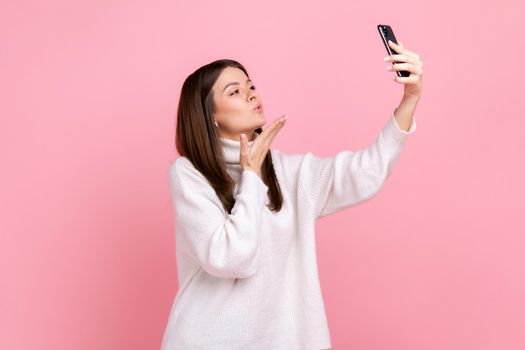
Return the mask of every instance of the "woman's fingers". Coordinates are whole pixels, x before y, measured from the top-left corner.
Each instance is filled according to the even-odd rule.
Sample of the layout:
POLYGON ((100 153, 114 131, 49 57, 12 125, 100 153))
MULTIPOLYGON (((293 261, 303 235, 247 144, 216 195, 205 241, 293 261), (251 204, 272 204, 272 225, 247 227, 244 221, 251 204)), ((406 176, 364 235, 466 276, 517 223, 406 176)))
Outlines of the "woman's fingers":
POLYGON ((393 49, 398 53, 404 54, 406 50, 403 45, 400 45, 400 43, 399 39, 397 44, 392 41, 389 40, 388 42, 389 46, 393 49))
POLYGON ((397 82, 405 81, 408 82, 418 78, 414 75, 422 75, 423 71, 422 69, 423 63, 419 55, 404 48, 404 46, 399 40, 399 45, 389 41, 390 48, 391 47, 398 53, 387 56, 386 62, 393 62, 391 66, 387 67, 387 70, 392 71, 399 71, 403 70, 408 71, 411 73, 410 77, 394 77, 397 82))
POLYGON ((281 118, 277 120, 276 124, 272 123, 272 124, 269 128, 265 129, 266 132, 262 138, 261 135, 256 138, 254 145, 256 149, 261 149, 260 156, 264 158, 265 154, 278 131, 281 129, 284 124, 286 119, 281 118))
POLYGON ((389 46, 396 51, 396 53, 405 55, 410 56, 411 56, 418 55, 406 49, 403 44, 399 40, 397 44, 391 41, 389 41, 389 46))
POLYGON ((271 144, 273 140, 277 134, 282 128, 286 122, 286 118, 282 117, 273 122, 270 127, 267 128, 264 137, 261 137, 262 134, 256 138, 251 150, 253 154, 251 156, 259 160, 257 161, 262 164, 271 144))
POLYGON ((266 139, 263 139, 263 142, 266 148, 269 148, 270 144, 274 141, 273 140, 285 124, 286 122, 286 118, 284 118, 273 128, 272 129, 269 134, 268 134, 266 139))
POLYGON ((401 42, 399 40, 399 44, 396 44, 392 42, 389 42, 389 46, 396 51, 397 54, 390 55, 390 57, 394 57, 396 56, 406 62, 410 62, 410 58, 414 58, 413 59, 412 61, 416 62, 420 60, 420 56, 417 53, 407 50, 401 42))
POLYGON ((264 129, 262 133, 257 136, 250 148, 248 146, 248 141, 246 136, 241 135, 240 163, 245 168, 260 169, 271 143, 277 134, 282 128, 286 120, 285 116, 273 121, 268 128, 264 129))
POLYGON ((286 119, 287 116, 285 114, 283 117, 277 118, 265 129, 262 132, 257 138, 257 139, 261 139, 261 141, 263 141, 267 139, 273 132, 282 122, 282 121, 286 119))
POLYGON ((397 64, 386 67, 391 71, 408 71, 411 73, 417 74, 421 74, 421 68, 413 64, 403 63, 397 63, 397 64))
MULTIPOLYGON (((263 131, 263 136, 260 141, 260 142, 264 144, 265 144, 268 148, 276 134, 284 124, 286 121, 287 117, 286 115, 282 117, 275 120, 268 128, 263 131)), ((257 137, 258 140, 261 137, 257 137)))
POLYGON ((402 54, 394 54, 389 56, 388 55, 389 59, 386 61, 395 62, 413 62, 414 60, 409 56, 402 54))

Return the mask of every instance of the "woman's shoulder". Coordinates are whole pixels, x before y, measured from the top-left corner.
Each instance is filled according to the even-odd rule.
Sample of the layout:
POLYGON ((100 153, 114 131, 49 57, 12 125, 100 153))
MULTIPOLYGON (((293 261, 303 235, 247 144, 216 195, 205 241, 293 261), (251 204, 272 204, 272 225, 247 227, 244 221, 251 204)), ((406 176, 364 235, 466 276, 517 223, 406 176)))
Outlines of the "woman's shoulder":
POLYGON ((192 162, 185 156, 179 155, 178 157, 172 160, 168 168, 168 174, 170 179, 172 180, 176 178, 186 177, 195 178, 195 177, 200 178, 204 178, 201 172, 196 169, 192 162))
POLYGON ((179 172, 180 171, 182 167, 186 167, 190 164, 187 163, 191 163, 187 158, 181 155, 179 155, 179 156, 172 160, 168 168, 170 176, 175 174, 179 172))
POLYGON ((184 156, 180 155, 179 156, 172 160, 169 167, 171 171, 181 167, 192 166, 193 166, 190 160, 184 156))

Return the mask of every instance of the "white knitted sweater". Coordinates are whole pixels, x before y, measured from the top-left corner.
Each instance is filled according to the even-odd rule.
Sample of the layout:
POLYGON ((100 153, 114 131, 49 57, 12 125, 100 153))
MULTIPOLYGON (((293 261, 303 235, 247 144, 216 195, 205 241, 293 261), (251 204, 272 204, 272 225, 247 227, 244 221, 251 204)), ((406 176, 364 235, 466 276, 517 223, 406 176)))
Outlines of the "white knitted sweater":
POLYGON ((239 162, 240 142, 220 138, 227 169, 236 183, 234 194, 236 201, 231 214, 227 215, 215 192, 206 179, 187 158, 180 156, 169 166, 169 182, 174 206, 177 268, 179 288, 173 302, 160 350, 204 349, 209 350, 315 350, 331 348, 331 342, 318 275, 314 229, 316 219, 368 200, 378 192, 393 168, 403 148, 404 142, 416 128, 415 117, 408 132, 401 129, 392 114, 373 143, 365 149, 354 151, 344 150, 331 157, 318 157, 310 152, 303 154, 286 154, 271 147, 274 167, 284 200, 282 209, 276 213, 265 206, 269 203, 266 185, 255 172, 243 169, 239 162))

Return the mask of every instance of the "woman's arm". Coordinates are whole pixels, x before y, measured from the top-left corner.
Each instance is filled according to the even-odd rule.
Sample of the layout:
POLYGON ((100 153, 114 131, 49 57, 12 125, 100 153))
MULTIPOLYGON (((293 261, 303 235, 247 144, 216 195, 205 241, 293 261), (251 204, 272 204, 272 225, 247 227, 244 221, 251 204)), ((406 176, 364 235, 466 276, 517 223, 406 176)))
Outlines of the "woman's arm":
POLYGON ((316 157, 310 153, 304 157, 299 172, 304 191, 309 191, 309 199, 316 218, 328 215, 369 199, 378 192, 394 167, 401 153, 405 140, 416 130, 416 123, 414 115, 417 104, 421 96, 422 86, 423 63, 417 53, 407 50, 401 42, 397 45, 390 41, 390 45, 397 53, 387 57, 387 62, 398 62, 390 66, 390 71, 406 70, 410 72, 410 77, 400 77, 394 75, 394 81, 405 86, 402 100, 374 142, 367 148, 353 152, 348 150, 339 152, 335 157, 325 158, 316 157))
POLYGON ((253 170, 243 170, 235 203, 229 216, 225 211, 213 188, 202 174, 195 168, 187 158, 179 157, 169 168, 169 180, 173 201, 177 233, 178 244, 184 253, 188 254, 206 271, 213 276, 227 278, 243 278, 251 276, 256 273, 258 266, 258 243, 262 224, 261 219, 267 196, 268 187, 253 170))
POLYGON ((412 122, 416 107, 418 102, 419 102, 420 98, 419 96, 404 94, 402 99, 399 105, 394 112, 394 116, 398 124, 402 130, 408 130, 412 122))
POLYGON ((416 118, 411 116, 412 123, 407 131, 401 129, 395 117, 391 115, 374 142, 367 148, 355 151, 347 150, 341 151, 332 157, 318 157, 310 152, 303 155, 298 171, 298 191, 304 193, 310 209, 317 219, 365 201, 373 197, 380 189, 394 167, 402 151, 405 141, 416 129, 416 118))

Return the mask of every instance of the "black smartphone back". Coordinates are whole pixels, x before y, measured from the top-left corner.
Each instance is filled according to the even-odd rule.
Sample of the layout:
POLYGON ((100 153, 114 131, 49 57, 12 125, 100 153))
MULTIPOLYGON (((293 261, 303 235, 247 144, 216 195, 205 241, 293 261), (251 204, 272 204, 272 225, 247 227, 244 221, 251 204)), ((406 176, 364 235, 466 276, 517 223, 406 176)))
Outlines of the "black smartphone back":
MULTIPOLYGON (((399 53, 392 49, 388 44, 388 40, 390 40, 395 43, 398 44, 392 28, 388 25, 379 24, 377 27, 380 34, 382 40, 389 55, 395 54, 399 54, 399 53)), ((397 75, 400 77, 407 77, 411 74, 409 73, 411 72, 402 70, 403 71, 396 71, 397 75)), ((393 64, 400 63, 404 63, 402 62, 393 62, 393 64)))

